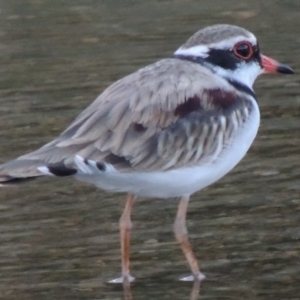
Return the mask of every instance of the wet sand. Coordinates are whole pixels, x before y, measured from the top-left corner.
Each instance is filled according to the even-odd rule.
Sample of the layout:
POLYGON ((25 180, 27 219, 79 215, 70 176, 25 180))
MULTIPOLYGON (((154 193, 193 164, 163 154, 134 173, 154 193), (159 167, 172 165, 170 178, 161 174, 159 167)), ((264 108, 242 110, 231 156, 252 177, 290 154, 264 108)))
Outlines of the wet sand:
MULTIPOLYGON (((257 34, 262 52, 292 66, 296 71, 300 69, 299 46, 300 5, 299 1, 221 1, 149 1, 49 1, 41 0, 23 1, 2 1, 0 8, 0 161, 5 161, 41 146, 56 136, 106 87, 114 81, 139 68, 171 54, 192 34, 201 27, 216 23, 233 23, 244 27, 257 34)), ((189 207, 187 224, 192 244, 206 278, 201 285, 200 299, 299 299, 300 291, 300 183, 299 134, 300 124, 299 75, 292 76, 266 76, 259 78, 255 85, 262 116, 261 127, 257 138, 245 159, 228 175, 212 186, 193 196, 189 207)), ((70 180, 44 179, 19 186, 0 190, 0 299, 124 299, 122 287, 106 283, 120 274, 120 256, 118 221, 124 205, 125 195, 107 194, 90 186, 70 180)), ((154 199, 138 202, 133 211, 132 257, 132 275, 138 278, 132 286, 132 299, 189 299, 192 287, 191 283, 178 282, 179 278, 188 273, 188 267, 180 250, 173 237, 172 225, 176 210, 177 201, 173 199, 164 201, 154 199)))

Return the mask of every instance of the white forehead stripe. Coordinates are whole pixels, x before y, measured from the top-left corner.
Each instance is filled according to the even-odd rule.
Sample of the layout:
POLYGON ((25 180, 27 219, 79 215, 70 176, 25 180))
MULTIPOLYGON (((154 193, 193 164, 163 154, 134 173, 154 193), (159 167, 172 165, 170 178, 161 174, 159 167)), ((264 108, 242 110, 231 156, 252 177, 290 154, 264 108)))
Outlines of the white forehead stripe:
POLYGON ((173 54, 178 55, 196 56, 200 56, 204 58, 208 56, 209 47, 205 45, 199 45, 189 48, 183 48, 181 47, 173 54))
POLYGON ((186 55, 206 57, 208 52, 210 48, 217 49, 232 49, 233 46, 237 43, 243 41, 247 41, 251 43, 252 45, 256 45, 257 41, 255 37, 251 32, 248 37, 242 36, 238 36, 227 39, 217 43, 207 44, 209 45, 203 45, 199 44, 199 45, 188 48, 185 48, 184 45, 179 48, 174 54, 179 55, 186 55))

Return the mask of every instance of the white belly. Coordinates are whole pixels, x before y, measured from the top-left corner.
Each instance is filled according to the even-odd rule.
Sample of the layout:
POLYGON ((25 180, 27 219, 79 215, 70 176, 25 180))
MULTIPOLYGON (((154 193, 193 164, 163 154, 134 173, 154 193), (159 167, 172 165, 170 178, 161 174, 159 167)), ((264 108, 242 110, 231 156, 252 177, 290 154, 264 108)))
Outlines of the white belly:
POLYGON ((106 172, 89 175, 80 174, 76 175, 77 179, 94 184, 104 190, 116 192, 128 192, 145 197, 155 197, 162 198, 188 196, 202 189, 218 180, 235 167, 239 161, 243 158, 250 147, 257 133, 260 120, 260 116, 259 109, 255 101, 253 110, 249 119, 239 131, 228 147, 223 150, 218 158, 211 162, 200 166, 196 166, 168 171, 162 172, 148 172, 128 173, 106 172))

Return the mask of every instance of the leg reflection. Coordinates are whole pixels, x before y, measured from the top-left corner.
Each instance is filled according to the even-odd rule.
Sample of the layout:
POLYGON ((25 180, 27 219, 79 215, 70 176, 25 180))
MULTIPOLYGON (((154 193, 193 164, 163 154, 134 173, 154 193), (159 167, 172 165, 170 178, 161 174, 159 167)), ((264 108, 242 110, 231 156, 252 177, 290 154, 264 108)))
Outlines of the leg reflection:
POLYGON ((124 300, 133 300, 131 291, 130 280, 129 282, 128 278, 125 278, 123 281, 123 288, 124 296, 124 300))
POLYGON ((190 296, 190 300, 195 300, 200 299, 200 286, 201 280, 196 280, 198 279, 194 280, 192 290, 190 296))
MULTIPOLYGON (((199 300, 200 298, 200 285, 201 281, 199 280, 194 280, 192 290, 190 294, 190 300, 199 300)), ((130 281, 127 279, 126 278, 123 282, 123 288, 124 296, 124 300, 133 300, 132 294, 131 291, 130 281)))

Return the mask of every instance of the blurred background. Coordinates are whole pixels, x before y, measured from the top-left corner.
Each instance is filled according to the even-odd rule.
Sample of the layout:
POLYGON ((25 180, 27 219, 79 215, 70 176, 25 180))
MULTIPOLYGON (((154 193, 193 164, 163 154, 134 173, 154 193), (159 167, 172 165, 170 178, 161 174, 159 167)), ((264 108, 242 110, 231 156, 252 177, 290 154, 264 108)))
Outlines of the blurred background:
MULTIPOLYGON (((263 53, 291 66, 297 73, 300 66, 300 0, 240 1, 159 0, 145 1, 97 0, 1 0, 0 5, 0 162, 6 161, 40 146, 54 138, 89 104, 112 82, 148 64, 169 56, 197 30, 211 24, 228 23, 245 27, 257 36, 263 53)), ((300 291, 300 162, 299 155, 300 105, 299 86, 300 78, 298 73, 293 76, 272 75, 259 77, 255 85, 262 116, 260 131, 246 158, 228 175, 217 183, 192 197, 189 207, 187 223, 191 242, 207 278, 201 285, 200 299, 299 299, 300 291)), ((93 187, 67 179, 43 179, 0 191, 0 299, 123 299, 122 286, 106 284, 120 274, 120 254, 118 221, 124 205, 124 195, 107 194, 93 187)), ((133 212, 133 227, 131 253, 132 273, 137 279, 132 288, 132 299, 189 299, 192 285, 177 280, 188 273, 188 267, 179 247, 174 241, 172 229, 177 203, 174 199, 163 201, 154 199, 136 203, 133 212)))

